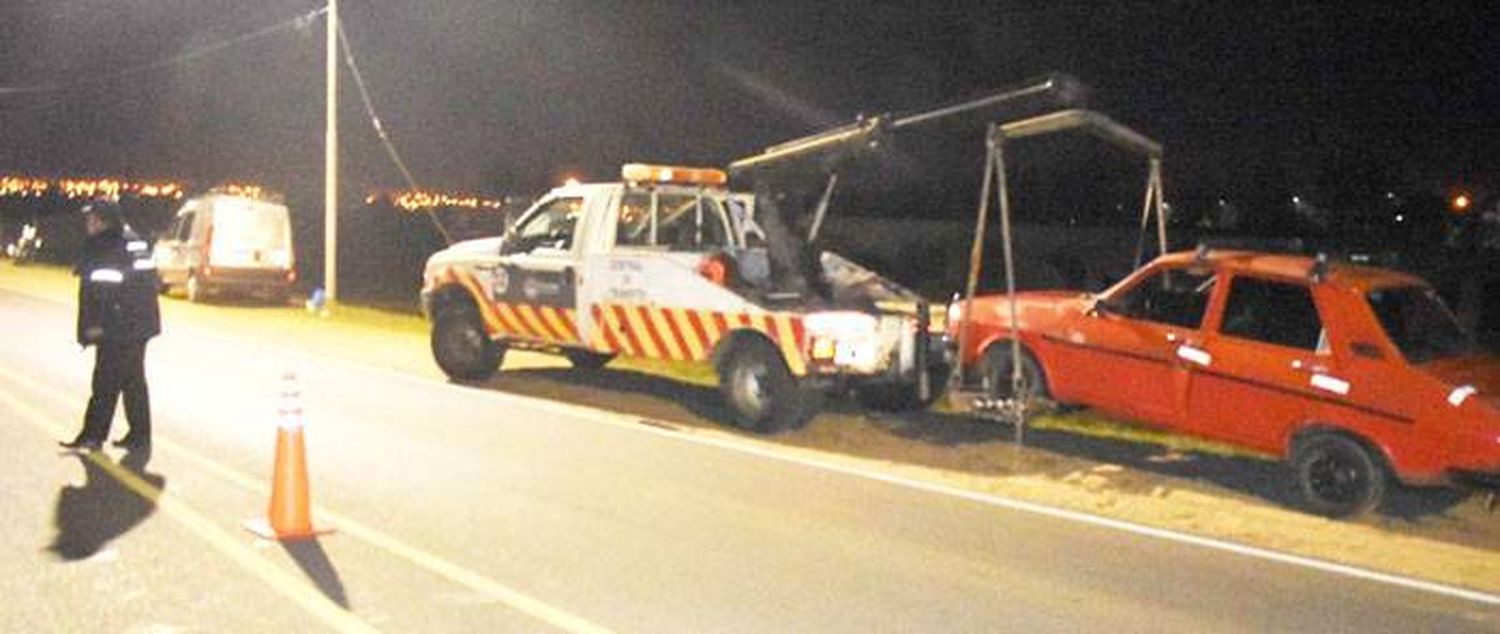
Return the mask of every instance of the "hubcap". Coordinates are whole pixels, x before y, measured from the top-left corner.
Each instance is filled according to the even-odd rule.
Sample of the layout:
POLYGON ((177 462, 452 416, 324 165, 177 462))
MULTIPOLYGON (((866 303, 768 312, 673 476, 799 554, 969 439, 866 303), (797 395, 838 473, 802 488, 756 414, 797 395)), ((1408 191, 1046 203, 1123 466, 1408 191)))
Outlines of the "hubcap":
POLYGON ((768 373, 767 368, 762 364, 753 364, 742 370, 742 391, 747 409, 759 412, 765 408, 766 395, 765 381, 768 373))
POLYGON ((1309 479, 1311 487, 1319 497, 1330 502, 1345 503, 1355 501, 1364 485, 1364 477, 1362 472, 1353 462, 1333 453, 1325 453, 1309 465, 1309 479))

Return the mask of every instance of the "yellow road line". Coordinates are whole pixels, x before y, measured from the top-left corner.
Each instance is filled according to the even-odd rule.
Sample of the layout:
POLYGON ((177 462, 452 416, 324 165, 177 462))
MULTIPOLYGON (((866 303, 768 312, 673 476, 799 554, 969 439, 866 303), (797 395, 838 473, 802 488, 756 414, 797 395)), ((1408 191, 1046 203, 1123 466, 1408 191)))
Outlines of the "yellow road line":
MULTIPOLYGON (((607 633, 611 630, 513 589, 499 582, 405 543, 376 529, 320 505, 313 505, 313 515, 325 518, 338 527, 341 534, 357 538, 459 585, 469 588, 487 599, 497 600, 509 607, 567 632, 594 634, 607 633)), ((225 466, 202 454, 155 434, 153 438, 154 445, 190 462, 239 487, 260 493, 267 493, 267 487, 262 481, 225 466)), ((72 397, 56 389, 0 367, 0 376, 58 402, 68 402, 72 397)), ((267 561, 226 535, 224 539, 243 549, 271 570, 287 578, 286 582, 296 586, 344 615, 349 614, 295 578, 275 568, 267 561)), ((44 415, 0 389, 0 398, 26 411, 34 423, 56 436, 66 433, 52 425, 44 415)), ((197 515, 208 529, 223 533, 201 516, 197 515)), ((348 631, 374 631, 361 621, 362 630, 348 631)), ((158 490, 159 497, 169 500, 173 498, 158 490)), ((91 459, 109 462, 94 455, 91 459)), ((187 507, 174 500, 172 504, 187 507)))
MULTIPOLYGON (((344 609, 301 579, 282 570, 237 537, 233 536, 187 504, 147 482, 98 451, 85 457, 139 496, 154 503, 163 513, 193 533, 213 548, 260 579, 326 624, 340 632, 379 632, 374 628, 344 609)), ((0 400, 22 414, 26 421, 52 436, 58 436, 66 432, 51 422, 52 418, 4 390, 0 390, 0 400)))

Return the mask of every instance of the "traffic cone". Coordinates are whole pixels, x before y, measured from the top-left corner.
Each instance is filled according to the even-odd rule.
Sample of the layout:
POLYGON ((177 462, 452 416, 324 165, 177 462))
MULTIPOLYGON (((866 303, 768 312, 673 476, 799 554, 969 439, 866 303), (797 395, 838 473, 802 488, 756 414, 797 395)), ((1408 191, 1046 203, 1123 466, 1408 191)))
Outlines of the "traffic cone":
POLYGON ((248 520, 243 524, 248 530, 264 538, 285 541, 309 539, 332 531, 328 527, 314 528, 311 518, 309 487, 305 454, 301 400, 295 373, 288 372, 283 375, 278 410, 277 441, 270 501, 266 518, 248 520))

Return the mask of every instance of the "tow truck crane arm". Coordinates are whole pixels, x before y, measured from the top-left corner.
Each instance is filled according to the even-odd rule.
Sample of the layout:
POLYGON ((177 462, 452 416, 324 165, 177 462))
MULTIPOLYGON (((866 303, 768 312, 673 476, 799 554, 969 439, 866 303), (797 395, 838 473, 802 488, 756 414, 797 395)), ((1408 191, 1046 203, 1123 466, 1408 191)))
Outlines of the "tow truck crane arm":
POLYGON ((827 298, 828 290, 819 273, 816 257, 808 246, 817 237, 838 180, 839 171, 863 157, 883 151, 888 137, 897 131, 938 122, 979 124, 1020 117, 1043 110, 1082 104, 1086 90, 1080 82, 1068 75, 1056 73, 978 97, 928 110, 899 114, 889 113, 859 118, 854 122, 766 148, 762 153, 732 161, 727 168, 731 178, 749 181, 756 196, 757 222, 766 232, 774 286, 781 290, 804 296, 813 295, 827 298), (804 235, 793 230, 786 212, 801 220, 811 211, 812 218, 804 235), (827 179, 820 196, 813 197, 813 179, 827 179))

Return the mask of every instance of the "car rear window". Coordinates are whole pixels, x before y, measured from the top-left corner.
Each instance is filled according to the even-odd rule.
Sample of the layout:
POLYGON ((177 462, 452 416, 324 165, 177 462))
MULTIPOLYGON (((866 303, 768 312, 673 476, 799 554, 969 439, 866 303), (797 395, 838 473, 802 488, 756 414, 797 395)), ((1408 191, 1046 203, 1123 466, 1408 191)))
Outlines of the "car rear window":
POLYGON ((1476 347, 1434 290, 1423 285, 1371 290, 1367 295, 1368 302, 1387 335, 1409 362, 1420 363, 1446 357, 1460 356, 1474 352, 1476 347))

